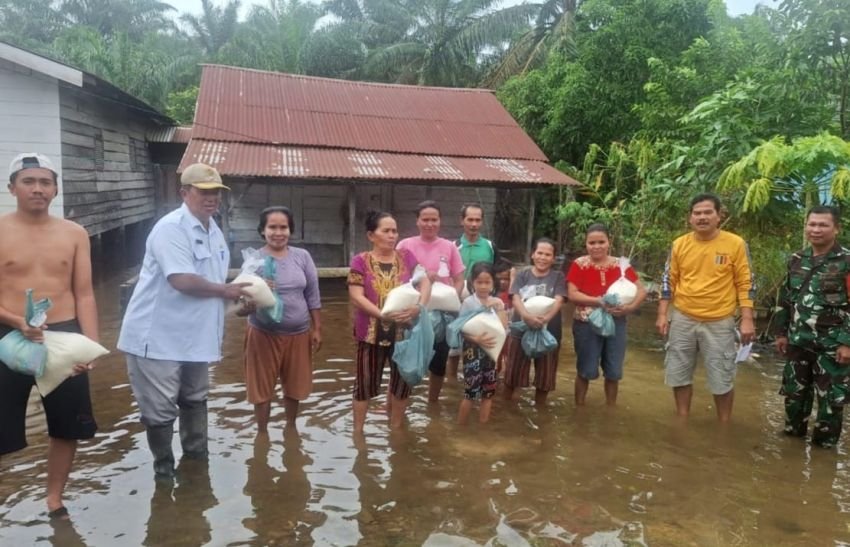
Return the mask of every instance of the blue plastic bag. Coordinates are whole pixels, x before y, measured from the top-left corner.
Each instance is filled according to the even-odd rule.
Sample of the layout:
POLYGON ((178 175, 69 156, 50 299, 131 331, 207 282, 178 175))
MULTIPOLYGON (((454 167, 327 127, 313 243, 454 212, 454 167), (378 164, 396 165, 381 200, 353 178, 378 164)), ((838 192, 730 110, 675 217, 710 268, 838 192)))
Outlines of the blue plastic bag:
MULTIPOLYGON (((0 340, 0 359, 10 370, 38 378, 43 375, 47 359, 47 350, 43 343, 33 342, 26 338, 20 330, 13 330, 0 340)), ((44 299, 34 302, 32 297, 33 289, 26 289, 26 296, 25 320, 30 326, 41 327, 46 321, 47 310, 51 307, 52 303, 49 299, 44 299)))
POLYGON ((434 333, 432 323, 425 307, 420 305, 420 312, 412 328, 405 332, 404 340, 396 342, 392 358, 395 363, 402 378, 411 387, 419 384, 427 373, 429 364, 434 354, 434 333))
POLYGON ((446 327, 446 342, 451 349, 462 349, 463 339, 462 328, 472 318, 482 312, 488 311, 488 308, 483 307, 473 311, 465 313, 461 315, 449 323, 446 327))
MULTIPOLYGON (((275 299, 275 306, 264 308, 257 310, 257 316, 262 322, 269 323, 280 323, 283 317, 284 308, 282 299, 276 291, 272 291, 275 299)), ((276 279, 276 265, 273 256, 266 256, 263 263, 263 278, 272 280, 276 279)))
POLYGON ((550 352, 558 348, 558 343, 556 338, 545 327, 538 329, 532 329, 523 321, 511 322, 511 328, 522 332, 521 345, 525 354, 531 358, 535 358, 550 352))
POLYGON ((432 310, 428 312, 434 333, 435 342, 441 342, 446 340, 447 332, 447 327, 451 322, 455 320, 455 314, 448 312, 437 310, 432 310))
MULTIPOLYGON (((616 328, 613 317, 602 307, 597 307, 589 314, 588 319, 592 329, 596 334, 605 337, 610 337, 614 336, 616 332, 616 328)), ((607 294, 602 297, 602 302, 609 306, 615 306, 619 305, 619 299, 617 295, 613 294, 607 294)))

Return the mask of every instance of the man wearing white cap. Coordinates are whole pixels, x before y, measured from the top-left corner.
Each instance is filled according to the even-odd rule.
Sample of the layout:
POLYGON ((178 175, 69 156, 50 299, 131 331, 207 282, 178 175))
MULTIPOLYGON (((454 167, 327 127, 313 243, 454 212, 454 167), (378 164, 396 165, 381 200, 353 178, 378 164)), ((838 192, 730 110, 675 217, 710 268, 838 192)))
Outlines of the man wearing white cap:
POLYGON ((220 360, 226 301, 240 298, 244 284, 225 284, 231 255, 224 236, 213 218, 221 203, 221 190, 227 190, 215 168, 199 163, 188 166, 181 175, 181 194, 184 204, 158 221, 148 237, 141 272, 125 314, 117 346, 126 353, 129 378, 154 459, 155 477, 169 479, 174 476, 174 458, 172 450, 173 423, 178 419, 183 456, 192 459, 207 459, 207 399, 209 382, 208 364, 220 360))
MULTIPOLYGON (((98 341, 98 318, 92 283, 89 236, 85 229, 76 223, 49 215, 49 205, 58 193, 58 175, 51 161, 39 153, 25 153, 14 158, 9 169, 9 190, 16 201, 16 211, 0 216, 0 339, 16 328, 30 341, 42 342, 44 330, 79 332, 98 341), (46 325, 39 328, 28 325, 24 317, 27 289, 32 289, 35 299, 50 298, 52 305, 47 313, 46 325)), ((62 495, 72 466, 78 440, 92 438, 96 430, 91 404, 87 371, 91 369, 91 363, 75 366, 75 374, 42 399, 48 426, 47 507, 50 518, 68 519, 68 513, 63 504, 62 495)), ((35 377, 12 370, 0 363, 0 456, 26 447, 25 423, 28 397, 35 382, 35 377)))

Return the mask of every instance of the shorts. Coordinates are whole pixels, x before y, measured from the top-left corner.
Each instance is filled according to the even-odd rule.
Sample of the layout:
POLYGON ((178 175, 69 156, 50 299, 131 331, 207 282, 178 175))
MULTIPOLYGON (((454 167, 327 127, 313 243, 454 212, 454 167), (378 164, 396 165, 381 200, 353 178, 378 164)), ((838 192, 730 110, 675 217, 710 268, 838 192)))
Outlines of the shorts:
MULTIPOLYGON (((88 373, 82 373, 67 379, 42 400, 47 422, 49 436, 53 438, 71 440, 89 439, 93 437, 97 429, 92 410, 88 373)), ((26 416, 28 399, 35 381, 35 377, 12 371, 4 364, 0 364, 0 455, 26 448, 26 416)), ((49 330, 80 333, 79 323, 75 319, 49 325, 49 330)), ((0 337, 4 336, 13 329, 4 325, 0 325, 0 337)))
POLYGON ((709 389, 713 395, 722 395, 732 391, 737 368, 735 361, 736 351, 735 322, 733 317, 712 321, 699 321, 691 318, 673 308, 668 337, 668 346, 665 358, 665 383, 672 387, 692 385, 698 352, 702 355, 706 370, 709 389))
POLYGON ((577 357, 576 366, 578 375, 587 380, 598 379, 600 364, 606 380, 617 381, 622 380, 626 345, 626 317, 615 317, 615 335, 611 337, 606 337, 596 334, 588 322, 575 319, 572 328, 575 352, 577 357))
POLYGON ((429 371, 437 376, 444 377, 446 373, 446 364, 450 349, 446 341, 439 341, 434 344, 435 353, 429 364, 429 371))
POLYGON ((390 379, 389 392, 397 398, 403 400, 409 398, 412 389, 402 378, 398 371, 397 365, 391 360, 395 345, 383 346, 357 341, 356 370, 354 389, 354 399, 358 401, 366 401, 379 395, 385 364, 390 362, 390 379))
POLYGON ((464 395, 465 399, 475 400, 492 398, 495 394, 497 385, 496 364, 479 346, 464 340, 462 352, 464 385, 464 395))
MULTIPOLYGON (((530 383, 530 371, 532 359, 526 355, 522 348, 521 339, 510 334, 506 341, 507 354, 504 379, 506 388, 513 389, 519 387, 528 387, 530 383)), ((534 359, 534 387, 541 391, 549 392, 555 389, 560 346, 550 352, 534 359)))
POLYGON ((308 397, 312 390, 312 366, 310 332, 292 335, 266 332, 249 324, 246 329, 244 344, 244 363, 247 399, 252 404, 266 403, 275 398, 275 387, 279 377, 285 397, 301 402, 308 397))

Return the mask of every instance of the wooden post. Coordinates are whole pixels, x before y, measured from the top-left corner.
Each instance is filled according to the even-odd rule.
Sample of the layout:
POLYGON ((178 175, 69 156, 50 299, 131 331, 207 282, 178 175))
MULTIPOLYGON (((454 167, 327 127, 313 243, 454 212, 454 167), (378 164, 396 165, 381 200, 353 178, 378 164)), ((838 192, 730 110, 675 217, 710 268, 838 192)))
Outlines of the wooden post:
POLYGON ((348 258, 347 256, 349 265, 356 251, 356 185, 353 183, 349 183, 348 188, 348 258))
POLYGON ((533 188, 528 190, 529 194, 529 210, 527 230, 527 246, 526 261, 532 252, 533 239, 534 235, 534 227, 536 203, 535 196, 535 191, 533 188))

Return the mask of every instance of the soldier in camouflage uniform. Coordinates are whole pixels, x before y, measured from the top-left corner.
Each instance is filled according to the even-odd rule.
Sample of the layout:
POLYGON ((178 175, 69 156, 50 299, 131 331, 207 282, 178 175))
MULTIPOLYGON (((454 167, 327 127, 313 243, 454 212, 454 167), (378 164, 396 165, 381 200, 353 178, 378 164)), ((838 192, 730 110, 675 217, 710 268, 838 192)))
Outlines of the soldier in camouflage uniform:
POLYGON ((831 207, 817 206, 808 213, 805 233, 811 247, 792 255, 788 265, 788 273, 780 293, 781 310, 777 316, 779 329, 776 341, 777 349, 787 357, 780 394, 785 396, 785 434, 805 437, 815 395, 817 396, 818 406, 812 441, 816 446, 833 447, 841 434, 843 409, 850 393, 850 306, 848 302, 848 281, 850 277, 850 251, 837 243, 836 238, 840 228, 838 212, 831 207))

